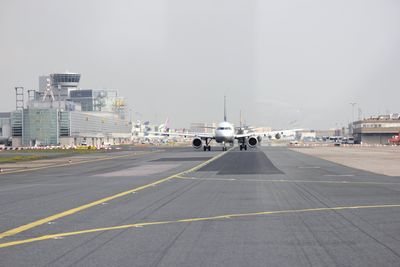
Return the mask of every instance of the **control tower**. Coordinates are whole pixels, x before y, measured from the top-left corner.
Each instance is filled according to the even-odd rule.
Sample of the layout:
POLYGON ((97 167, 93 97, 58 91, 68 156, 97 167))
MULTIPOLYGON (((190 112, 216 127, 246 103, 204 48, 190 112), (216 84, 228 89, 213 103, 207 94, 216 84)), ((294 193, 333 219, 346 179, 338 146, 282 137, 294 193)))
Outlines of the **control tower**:
POLYGON ((58 100, 65 100, 68 98, 68 94, 70 90, 74 90, 78 89, 79 82, 80 80, 81 74, 75 73, 71 73, 68 72, 64 73, 53 73, 48 76, 39 76, 39 90, 37 98, 42 98, 48 88, 47 87, 47 81, 49 78, 52 91, 55 99, 58 100))

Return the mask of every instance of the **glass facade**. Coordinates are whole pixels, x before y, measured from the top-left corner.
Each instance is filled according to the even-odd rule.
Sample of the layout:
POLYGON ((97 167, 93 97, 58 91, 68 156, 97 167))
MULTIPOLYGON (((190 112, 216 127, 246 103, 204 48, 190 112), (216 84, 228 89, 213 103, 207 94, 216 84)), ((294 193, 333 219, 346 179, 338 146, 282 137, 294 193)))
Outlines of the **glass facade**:
POLYGON ((60 111, 59 114, 59 133, 60 137, 67 137, 71 135, 70 122, 70 112, 66 111, 60 111))
POLYGON ((119 117, 117 113, 105 112, 60 111, 56 108, 31 108, 11 113, 12 134, 16 137, 22 137, 21 144, 24 146, 38 146, 59 145, 61 137, 69 137, 86 139, 87 138, 130 138, 131 134, 131 126, 129 122, 119 117))
POLYGON ((56 145, 59 143, 58 110, 56 109, 25 109, 23 113, 23 127, 22 144, 26 146, 45 145, 56 145))
POLYGON ((0 113, 0 137, 10 137, 11 135, 11 118, 10 120, 11 113, 0 113))
POLYGON ((23 112, 22 110, 20 111, 16 111, 11 113, 11 122, 12 136, 19 137, 23 136, 22 135, 23 122, 22 117, 23 112))
POLYGON ((80 79, 80 74, 70 73, 54 73, 56 74, 51 74, 50 76, 52 80, 53 85, 55 85, 67 83, 79 83, 80 79))
POLYGON ((93 106, 94 102, 93 97, 93 90, 71 90, 70 93, 69 100, 73 102, 74 103, 79 103, 82 111, 93 111, 93 106))
POLYGON ((98 111, 113 112, 118 114, 121 118, 125 118, 125 103, 124 98, 117 96, 117 91, 113 90, 93 89, 87 89, 83 90, 82 89, 78 90, 71 90, 70 92, 69 101, 77 103, 81 106, 81 111, 98 111))
POLYGON ((105 112, 70 112, 71 126, 71 136, 76 137, 123 137, 129 137, 131 132, 131 128, 130 123, 120 118, 117 114, 105 112))

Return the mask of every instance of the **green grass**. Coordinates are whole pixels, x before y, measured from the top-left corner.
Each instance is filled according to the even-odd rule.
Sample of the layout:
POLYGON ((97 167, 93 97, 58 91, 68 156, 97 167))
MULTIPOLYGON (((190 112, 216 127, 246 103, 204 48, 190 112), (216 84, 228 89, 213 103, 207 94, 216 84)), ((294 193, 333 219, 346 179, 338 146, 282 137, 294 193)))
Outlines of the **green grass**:
POLYGON ((85 149, 25 149, 23 150, 9 150, 5 153, 29 153, 48 154, 56 153, 71 154, 75 153, 79 154, 83 154, 103 152, 106 150, 85 149))
POLYGON ((25 156, 18 156, 4 157, 0 157, 0 163, 11 163, 23 161, 29 161, 42 159, 47 158, 46 156, 32 155, 29 155, 25 156))
POLYGON ((4 152, 0 157, 0 163, 12 163, 26 161, 31 161, 43 159, 51 159, 55 158, 66 157, 76 155, 88 154, 99 153, 105 153, 109 151, 105 150, 100 150, 78 149, 71 149, 65 150, 67 149, 37 150, 34 149, 30 150, 13 150, 4 152), (17 154, 23 154, 26 153, 29 155, 14 155, 17 154))

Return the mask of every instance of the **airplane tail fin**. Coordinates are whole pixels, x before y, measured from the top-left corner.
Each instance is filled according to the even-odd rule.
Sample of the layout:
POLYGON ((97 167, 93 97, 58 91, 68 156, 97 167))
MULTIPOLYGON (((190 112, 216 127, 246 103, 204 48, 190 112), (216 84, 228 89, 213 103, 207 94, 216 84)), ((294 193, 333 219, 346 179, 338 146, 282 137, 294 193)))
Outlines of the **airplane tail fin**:
POLYGON ((169 126, 169 118, 167 118, 165 122, 165 132, 169 132, 170 127, 169 126))
POLYGON ((226 122, 227 121, 226 108, 226 96, 224 96, 224 121, 226 122))
POLYGON ((240 109, 240 120, 239 125, 240 123, 240 128, 242 128, 242 113, 240 109))
POLYGON ((160 124, 158 128, 160 130, 158 130, 159 132, 164 133, 169 132, 169 119, 167 118, 164 124, 160 124))

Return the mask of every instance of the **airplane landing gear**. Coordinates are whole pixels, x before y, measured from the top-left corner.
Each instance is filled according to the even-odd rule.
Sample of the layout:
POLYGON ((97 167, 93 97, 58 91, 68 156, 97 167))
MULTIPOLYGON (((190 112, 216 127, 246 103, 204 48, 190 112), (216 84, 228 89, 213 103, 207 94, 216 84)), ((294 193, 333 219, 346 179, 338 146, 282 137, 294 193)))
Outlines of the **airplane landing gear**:
POLYGON ((240 138, 242 139, 239 139, 240 146, 238 147, 240 147, 240 151, 244 150, 242 149, 247 150, 247 148, 246 139, 244 138, 240 138))
POLYGON ((207 151, 211 151, 211 146, 208 144, 212 141, 208 139, 208 138, 204 140, 206 141, 206 144, 203 146, 203 150, 205 151, 209 150, 207 151))

